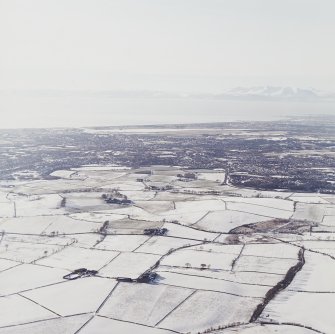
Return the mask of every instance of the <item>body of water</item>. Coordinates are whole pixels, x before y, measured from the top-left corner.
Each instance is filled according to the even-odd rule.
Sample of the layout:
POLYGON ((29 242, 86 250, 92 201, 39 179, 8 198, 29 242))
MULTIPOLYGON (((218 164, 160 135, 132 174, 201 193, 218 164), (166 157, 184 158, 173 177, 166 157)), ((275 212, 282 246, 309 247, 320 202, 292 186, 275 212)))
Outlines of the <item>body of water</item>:
POLYGON ((276 120, 292 116, 319 115, 335 115, 335 104, 325 102, 319 103, 242 101, 235 101, 208 99, 163 99, 155 98, 147 99, 141 98, 127 99, 123 98, 69 97, 29 97, 1 96, 0 101, 0 128, 45 127, 76 127, 99 126, 132 125, 171 124, 212 122, 245 121, 263 121, 276 120))

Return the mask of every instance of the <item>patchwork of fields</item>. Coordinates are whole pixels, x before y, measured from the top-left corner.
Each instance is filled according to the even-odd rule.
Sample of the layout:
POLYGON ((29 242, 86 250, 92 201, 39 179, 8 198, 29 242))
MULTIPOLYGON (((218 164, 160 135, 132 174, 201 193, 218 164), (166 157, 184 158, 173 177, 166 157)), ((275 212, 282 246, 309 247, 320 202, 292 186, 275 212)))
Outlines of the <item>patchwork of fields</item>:
POLYGON ((226 185, 224 170, 184 170, 178 167, 156 166, 137 169, 109 166, 84 166, 80 168, 53 172, 51 180, 4 181, 0 183, 0 334, 75 334, 118 333, 122 334, 215 333, 269 334, 274 333, 310 334, 315 333, 334 333, 335 319, 332 315, 335 303, 335 196, 316 193, 295 193, 280 191, 263 191, 226 185))

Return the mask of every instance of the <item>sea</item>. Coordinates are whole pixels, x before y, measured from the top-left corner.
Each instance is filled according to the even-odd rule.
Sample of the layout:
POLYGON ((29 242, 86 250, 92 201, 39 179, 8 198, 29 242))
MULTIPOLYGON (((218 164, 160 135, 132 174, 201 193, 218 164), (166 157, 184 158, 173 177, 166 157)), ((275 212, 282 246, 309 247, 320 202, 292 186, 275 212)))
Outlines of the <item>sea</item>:
POLYGON ((227 122, 238 121, 271 121, 296 117, 305 117, 327 115, 335 116, 335 102, 329 102, 267 101, 239 101, 214 99, 149 98, 122 98, 70 96, 55 97, 1 96, 0 101, 0 128, 10 128, 81 127, 168 124, 227 122))

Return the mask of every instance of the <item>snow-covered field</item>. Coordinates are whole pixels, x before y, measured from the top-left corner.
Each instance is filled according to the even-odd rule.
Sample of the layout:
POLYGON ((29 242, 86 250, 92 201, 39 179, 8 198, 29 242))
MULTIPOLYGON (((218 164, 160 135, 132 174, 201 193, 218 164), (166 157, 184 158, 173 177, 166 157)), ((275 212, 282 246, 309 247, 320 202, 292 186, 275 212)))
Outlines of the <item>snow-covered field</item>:
POLYGON ((330 195, 266 191, 238 188, 223 184, 225 172, 221 170, 192 170, 194 178, 184 177, 187 170, 180 167, 154 166, 133 170, 120 166, 89 165, 69 170, 60 170, 52 173, 50 180, 28 180, 0 186, 0 334, 171 334, 192 333, 291 334, 334 333, 335 269, 335 196, 330 195), (104 198, 118 194, 131 202, 109 204, 104 198))

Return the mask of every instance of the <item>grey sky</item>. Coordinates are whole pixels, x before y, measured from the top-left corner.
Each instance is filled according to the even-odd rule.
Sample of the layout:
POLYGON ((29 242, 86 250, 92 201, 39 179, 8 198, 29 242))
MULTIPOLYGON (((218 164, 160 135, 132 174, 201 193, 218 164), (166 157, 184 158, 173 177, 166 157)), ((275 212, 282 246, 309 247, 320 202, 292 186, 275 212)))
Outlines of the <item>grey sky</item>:
POLYGON ((335 34, 334 12, 335 4, 333 0, 39 0, 0 0, 0 40, 1 44, 0 65, 0 88, 125 89, 151 89, 218 92, 222 89, 239 85, 287 85, 322 88, 331 90, 335 89, 335 67, 333 63, 335 56, 335 47, 332 39, 335 34))

